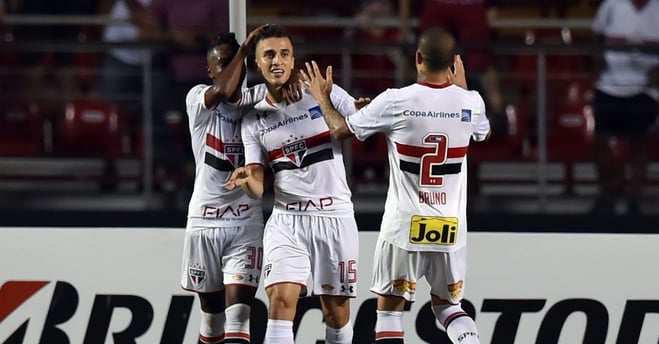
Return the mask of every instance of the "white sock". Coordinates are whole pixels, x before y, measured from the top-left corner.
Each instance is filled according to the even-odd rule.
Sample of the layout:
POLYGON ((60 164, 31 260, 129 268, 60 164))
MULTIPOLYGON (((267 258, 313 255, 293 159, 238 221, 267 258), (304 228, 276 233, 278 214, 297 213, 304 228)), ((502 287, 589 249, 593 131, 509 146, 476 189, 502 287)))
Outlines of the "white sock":
POLYGON ((294 344, 293 325, 293 321, 286 320, 282 320, 268 319, 266 331, 265 336, 264 344, 294 344))
POLYGON ((385 341, 388 343, 392 343, 396 341, 403 343, 403 336, 402 323, 403 311, 383 311, 377 310, 377 319, 375 329, 375 342, 381 341, 385 341))
POLYGON ((350 319, 345 326, 339 329, 332 328, 326 325, 326 331, 325 340, 326 344, 352 344, 353 330, 352 325, 350 319))
POLYGON ((442 325, 445 327, 447 335, 454 344, 480 344, 477 327, 472 318, 466 314, 459 305, 438 305, 432 307, 433 312, 442 325))
POLYGON ((250 343, 250 329, 249 324, 251 307, 246 304, 238 303, 230 306, 225 309, 226 320, 225 331, 225 343, 250 343))
POLYGON ((224 338, 224 327, 226 318, 224 313, 207 313, 201 310, 201 315, 200 336, 199 338, 202 343, 220 343, 224 338))
POLYGON ((478 333, 475 323, 471 317, 467 316, 463 316, 456 318, 451 322, 446 330, 449 337, 454 343, 459 344, 480 344, 478 333))

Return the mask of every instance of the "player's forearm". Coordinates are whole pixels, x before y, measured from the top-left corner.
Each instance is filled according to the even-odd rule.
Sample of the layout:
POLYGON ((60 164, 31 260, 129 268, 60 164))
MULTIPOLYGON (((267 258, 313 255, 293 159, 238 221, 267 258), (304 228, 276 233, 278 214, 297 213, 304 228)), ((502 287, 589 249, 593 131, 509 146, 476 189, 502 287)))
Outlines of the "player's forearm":
POLYGON ((263 197, 265 185, 264 180, 264 171, 262 165, 249 165, 245 167, 247 176, 245 183, 241 184, 241 187, 246 194, 251 198, 256 199, 260 199, 263 197))
POLYGON ((264 186, 262 182, 260 183, 253 180, 253 178, 250 178, 246 183, 241 185, 241 186, 243 190, 248 196, 249 197, 253 199, 260 199, 263 197, 264 191, 264 186))
POLYGON ((243 45, 242 44, 234 57, 219 75, 215 77, 213 84, 206 94, 205 98, 206 106, 209 108, 222 101, 231 100, 233 101, 238 100, 240 94, 239 90, 244 64, 244 59, 248 48, 243 45))
POLYGON ((330 131, 332 137, 337 140, 342 140, 352 135, 346 124, 345 119, 336 109, 329 98, 330 97, 325 96, 318 101, 324 119, 330 131))

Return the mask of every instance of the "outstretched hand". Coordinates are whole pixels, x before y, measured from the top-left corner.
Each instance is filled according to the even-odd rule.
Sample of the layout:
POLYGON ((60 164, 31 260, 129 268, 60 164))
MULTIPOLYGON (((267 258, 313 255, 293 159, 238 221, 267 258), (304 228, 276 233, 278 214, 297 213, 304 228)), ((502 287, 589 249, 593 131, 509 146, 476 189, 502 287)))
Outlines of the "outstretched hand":
POLYGON ((455 60, 453 66, 453 70, 449 70, 449 81, 454 84, 464 89, 468 89, 467 84, 466 78, 466 74, 463 62, 459 54, 455 56, 455 60))
POLYGON ((332 66, 328 66, 326 69, 326 78, 323 77, 317 64, 314 60, 309 63, 305 63, 306 71, 304 69, 300 70, 301 78, 300 84, 304 88, 318 101, 324 97, 328 97, 331 92, 333 84, 332 73, 332 66))
POLYGON ((245 167, 237 167, 233 172, 231 176, 229 181, 226 186, 227 190, 232 190, 248 182, 249 176, 250 178, 248 171, 245 167))

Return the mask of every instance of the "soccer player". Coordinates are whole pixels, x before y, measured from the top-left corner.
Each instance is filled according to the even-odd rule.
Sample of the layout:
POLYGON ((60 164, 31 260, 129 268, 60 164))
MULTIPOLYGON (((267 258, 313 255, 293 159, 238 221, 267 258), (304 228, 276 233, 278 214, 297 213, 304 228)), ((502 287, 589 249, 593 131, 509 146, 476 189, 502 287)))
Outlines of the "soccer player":
POLYGON ((387 138, 391 175, 385 208, 375 253, 371 291, 378 295, 376 330, 376 343, 403 343, 402 319, 405 302, 414 302, 417 282, 424 276, 430 285, 432 310, 453 343, 468 344, 479 343, 478 331, 472 318, 465 313, 460 304, 465 286, 467 225, 466 212, 467 192, 467 153, 470 140, 483 141, 489 136, 490 128, 482 98, 477 92, 467 90, 461 61, 455 53, 455 39, 443 29, 430 28, 421 35, 416 53, 417 83, 398 89, 387 89, 360 111, 345 117, 337 112, 330 98, 333 92, 331 66, 327 68, 325 80, 315 62, 306 65, 306 72, 302 71, 302 82, 317 102, 334 139, 344 139, 353 135, 362 140, 378 132, 384 133, 387 138))
MULTIPOLYGON (((233 178, 234 186, 240 185, 250 197, 261 198, 264 192, 264 169, 267 165, 274 173, 274 207, 264 229, 264 255, 263 278, 269 301, 269 319, 267 324, 265 344, 294 343, 293 324, 299 292, 311 274, 313 281, 312 292, 319 296, 326 325, 325 343, 351 343, 353 331, 350 320, 350 299, 356 296, 358 249, 358 236, 350 190, 347 184, 340 143, 332 139, 315 100, 306 93, 299 102, 287 105, 282 96, 283 85, 290 79, 295 67, 293 44, 290 38, 280 26, 270 25, 263 29, 255 39, 256 49, 256 64, 267 85, 267 96, 243 117, 242 134, 245 151, 245 167, 235 170, 233 178)), ((330 100, 342 114, 356 112, 355 99, 334 84, 330 100)))
POLYGON ((248 197, 242 191, 228 189, 227 185, 233 171, 244 163, 243 148, 240 131, 240 112, 227 102, 240 101, 245 102, 259 94, 263 97, 266 88, 259 87, 242 92, 240 86, 246 75, 244 59, 259 28, 251 32, 243 44, 239 45, 233 33, 223 34, 213 40, 207 52, 207 74, 213 81, 212 85, 197 84, 187 93, 186 102, 193 152, 196 165, 195 184, 189 205, 184 246, 181 282, 182 288, 198 293, 201 307, 201 321, 199 343, 250 343, 249 321, 251 306, 260 278, 262 261, 263 214, 261 201, 248 197))

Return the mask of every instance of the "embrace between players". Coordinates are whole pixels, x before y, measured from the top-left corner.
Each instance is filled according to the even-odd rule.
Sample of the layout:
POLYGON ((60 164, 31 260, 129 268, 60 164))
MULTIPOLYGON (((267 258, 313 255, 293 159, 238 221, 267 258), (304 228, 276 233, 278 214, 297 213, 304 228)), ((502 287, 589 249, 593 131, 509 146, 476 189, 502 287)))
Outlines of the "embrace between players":
POLYGON ((298 298, 307 288, 320 299, 326 327, 326 343, 352 343, 353 329, 350 320, 350 299, 356 296, 359 238, 341 150, 341 140, 355 136, 362 141, 376 133, 384 133, 388 141, 390 169, 389 188, 372 270, 371 291, 378 295, 375 343, 403 343, 402 316, 405 303, 414 301, 416 281, 425 276, 431 288, 432 310, 455 344, 479 343, 475 322, 460 307, 466 275, 466 154, 470 140, 485 141, 490 131, 483 101, 477 92, 467 90, 463 67, 452 36, 440 28, 431 28, 421 35, 415 57, 418 75, 417 83, 398 89, 388 89, 373 99, 353 97, 333 83, 331 65, 323 74, 313 60, 297 73, 292 40, 279 25, 264 25, 252 31, 241 46, 231 33, 219 36, 209 47, 207 73, 214 83, 192 87, 186 98, 193 152, 197 166, 194 189, 189 206, 181 276, 182 288, 198 293, 201 303, 200 343, 250 343, 249 318, 250 306, 261 278, 269 300, 269 313, 264 342, 268 344, 294 343, 293 326, 298 298), (255 51, 256 65, 265 83, 241 90, 246 71, 244 60, 251 48, 255 51), (265 167, 273 171, 274 207, 264 226, 261 202, 265 189, 265 167), (442 194, 442 202, 425 203, 418 195, 423 192, 442 194), (447 116, 409 116, 410 111, 426 111, 433 108, 447 116), (444 230, 444 237, 439 241, 440 230, 444 230))

